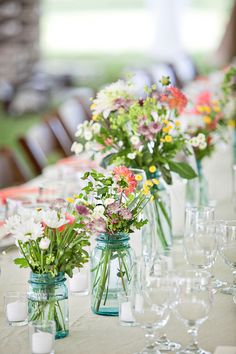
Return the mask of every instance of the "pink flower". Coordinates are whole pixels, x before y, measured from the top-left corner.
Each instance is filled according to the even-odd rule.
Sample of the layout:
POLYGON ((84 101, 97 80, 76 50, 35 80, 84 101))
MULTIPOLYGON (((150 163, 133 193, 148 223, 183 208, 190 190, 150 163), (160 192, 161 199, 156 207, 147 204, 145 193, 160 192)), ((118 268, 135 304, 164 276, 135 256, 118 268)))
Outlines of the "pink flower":
POLYGON ((87 223, 87 227, 89 231, 97 233, 101 233, 106 232, 106 224, 103 218, 100 218, 92 220, 88 225, 87 223))
POLYGON ((108 206, 107 214, 109 215, 114 213, 118 213, 118 212, 120 209, 120 204, 117 202, 115 202, 111 204, 108 206))
POLYGON ((76 209, 79 215, 83 215, 85 216, 89 214, 89 210, 86 206, 82 205, 76 205, 76 209))
POLYGON ((109 138, 106 138, 104 142, 106 146, 112 146, 113 142, 113 140, 110 136, 109 138))
POLYGON ((131 220, 132 218, 132 212, 127 208, 123 208, 119 211, 119 215, 125 220, 131 220))
POLYGON ((119 192, 124 192, 127 197, 130 193, 134 192, 137 186, 137 182, 133 173, 125 166, 118 166, 113 169, 114 178, 116 179, 119 185, 119 192), (126 186, 122 187, 120 186, 120 182, 125 182, 126 186))
POLYGON ((154 134, 159 133, 157 132, 161 131, 162 127, 162 125, 157 122, 151 122, 149 128, 150 132, 154 134))

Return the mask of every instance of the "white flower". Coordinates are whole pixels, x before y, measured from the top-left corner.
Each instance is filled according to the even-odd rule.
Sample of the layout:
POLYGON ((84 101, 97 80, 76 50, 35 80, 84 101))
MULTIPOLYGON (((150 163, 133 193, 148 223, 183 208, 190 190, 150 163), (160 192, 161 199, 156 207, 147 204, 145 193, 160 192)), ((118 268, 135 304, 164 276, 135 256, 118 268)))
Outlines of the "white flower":
POLYGON ((199 143, 199 141, 197 137, 192 137, 194 138, 190 139, 190 144, 194 147, 198 147, 199 143))
POLYGON ((79 143, 75 142, 74 142, 71 147, 71 151, 74 152, 76 153, 74 154, 80 154, 83 150, 83 145, 79 143))
POLYGON ((102 205, 98 205, 94 208, 93 213, 103 215, 105 210, 104 206, 102 205))
POLYGON ((158 115, 156 111, 152 111, 151 114, 151 115, 155 121, 158 121, 159 120, 158 115))
POLYGON ((105 119, 109 116, 110 112, 117 108, 117 107, 114 100, 122 98, 129 99, 133 100, 133 88, 126 82, 122 80, 120 80, 107 86, 102 90, 98 93, 96 98, 93 102, 95 107, 93 111, 94 115, 98 115, 102 113, 105 119))
POLYGON ((89 141, 87 143, 86 141, 85 148, 87 150, 91 150, 91 149, 93 145, 93 143, 89 141))
POLYGON ((101 126, 99 123, 95 123, 92 125, 92 129, 95 134, 98 134, 100 132, 101 126))
POLYGON ((207 143, 205 142, 200 142, 199 147, 200 150, 204 150, 207 146, 207 143))
POLYGON ((119 147, 122 147, 124 143, 122 142, 124 141, 119 141, 118 143, 119 147))
POLYGON ((51 242, 49 238, 45 237, 44 237, 40 240, 39 245, 40 249, 45 250, 47 250, 51 242))
POLYGON ((5 222, 4 226, 0 228, 0 237, 4 236, 10 233, 13 233, 14 229, 20 224, 20 217, 17 215, 12 215, 14 216, 10 216, 5 222))
POLYGON ((129 160, 134 160, 136 156, 136 154, 134 153, 129 153, 128 155, 127 153, 127 158, 131 159, 129 160))
POLYGON ((107 200, 106 198, 104 202, 105 206, 107 206, 115 202, 115 199, 113 198, 107 198, 107 200))
POLYGON ((81 124, 77 126, 77 130, 75 134, 75 137, 80 137, 82 135, 83 131, 83 125, 81 124))
POLYGON ((68 223, 68 220, 66 220, 64 215, 62 215, 56 211, 54 210, 44 210, 41 212, 42 220, 48 227, 53 228, 58 228, 68 223))
POLYGON ((206 138, 204 134, 203 133, 199 133, 197 137, 200 143, 203 142, 205 142, 206 138))
POLYGON ((84 138, 86 141, 90 141, 93 137, 93 135, 91 131, 92 130, 86 129, 84 132, 84 138))
POLYGON ((134 135, 134 136, 131 137, 130 140, 133 145, 137 145, 141 142, 140 141, 139 137, 134 135))
POLYGON ((16 225, 12 230, 12 235, 15 237, 16 241, 21 241, 24 243, 30 240, 36 240, 39 238, 43 237, 43 227, 40 223, 36 223, 32 218, 28 220, 23 220, 22 223, 16 225))

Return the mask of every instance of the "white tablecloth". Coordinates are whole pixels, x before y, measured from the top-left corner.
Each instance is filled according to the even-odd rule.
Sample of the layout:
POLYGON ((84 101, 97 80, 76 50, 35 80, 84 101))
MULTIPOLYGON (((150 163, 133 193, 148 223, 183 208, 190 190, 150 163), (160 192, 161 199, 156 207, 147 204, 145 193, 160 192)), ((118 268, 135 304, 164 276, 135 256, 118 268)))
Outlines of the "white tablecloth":
MULTIPOLYGON (((141 349, 144 345, 144 330, 137 328, 129 328, 120 326, 117 317, 105 317, 92 314, 89 303, 90 299, 89 296, 81 297, 71 296, 69 300, 70 306, 70 336, 64 339, 56 341, 56 354, 63 354, 75 353, 82 354, 131 354, 141 349)), ((27 326, 16 328, 8 327, 5 322, 3 299, 4 293, 8 291, 26 291, 29 274, 28 270, 24 270, 20 269, 13 264, 12 260, 16 255, 16 250, 13 250, 0 258, 0 262, 2 273, 0 277, 0 354, 24 354, 29 353, 28 338, 28 330, 27 326)), ((200 327, 199 338, 200 345, 205 349, 213 352, 217 346, 236 346, 236 307, 231 296, 217 293, 208 320, 200 327)), ((230 218, 234 217, 232 206, 230 202, 231 192, 231 160, 230 149, 218 152, 211 160, 206 162, 204 166, 208 177, 210 181, 210 188, 211 198, 218 201, 217 213, 218 217, 230 218)), ((171 319, 166 327, 166 331, 170 339, 179 341, 181 344, 186 345, 189 339, 186 333, 186 328, 171 314, 171 319)), ((221 279, 232 280, 231 273, 219 256, 214 267, 214 273, 221 279)), ((180 265, 184 263, 183 255, 181 245, 174 246, 178 252, 178 257, 180 265)))

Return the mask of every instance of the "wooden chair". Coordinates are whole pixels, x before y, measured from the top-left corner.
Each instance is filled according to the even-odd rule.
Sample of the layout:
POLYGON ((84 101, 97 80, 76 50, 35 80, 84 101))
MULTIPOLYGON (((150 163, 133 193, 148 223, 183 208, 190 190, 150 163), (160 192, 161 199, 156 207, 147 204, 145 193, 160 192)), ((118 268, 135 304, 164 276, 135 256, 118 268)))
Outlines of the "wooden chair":
POLYGON ((58 112, 58 116, 62 124, 70 138, 72 143, 75 139, 75 133, 77 130, 77 126, 81 123, 82 123, 89 118, 88 117, 83 107, 76 97, 67 100, 59 107, 58 112))
POLYGON ((1 149, 0 147, 0 188, 3 188, 24 183, 27 181, 28 177, 26 173, 22 167, 19 163, 16 156, 12 150, 10 148, 6 147, 2 147, 1 149))
POLYGON ((40 123, 32 127, 25 135, 20 137, 18 141, 21 146, 29 159, 35 172, 39 175, 41 173, 43 168, 47 166, 51 162, 55 162, 57 159, 71 155, 71 141, 56 114, 47 117, 40 123))

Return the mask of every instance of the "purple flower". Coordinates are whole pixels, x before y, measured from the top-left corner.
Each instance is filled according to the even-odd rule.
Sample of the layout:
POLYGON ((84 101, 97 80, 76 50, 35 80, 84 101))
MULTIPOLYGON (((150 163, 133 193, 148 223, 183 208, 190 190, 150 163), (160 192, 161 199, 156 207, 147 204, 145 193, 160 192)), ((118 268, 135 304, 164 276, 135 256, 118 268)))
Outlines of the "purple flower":
POLYGON ((111 204, 107 207, 107 211, 108 215, 110 215, 114 213, 118 213, 120 209, 120 204, 117 202, 115 202, 111 204))
POLYGON ((87 226, 88 228, 91 232, 100 233, 106 232, 106 224, 103 218, 98 218, 100 219, 95 219, 88 224, 87 226))
POLYGON ((139 126, 138 129, 138 133, 145 136, 149 134, 150 132, 149 133, 149 128, 148 126, 143 124, 144 125, 139 126))
POLYGON ((82 205, 76 205, 76 209, 79 215, 83 215, 85 216, 89 214, 89 210, 86 206, 82 205))
POLYGON ((132 212, 127 208, 123 208, 119 211, 119 215, 122 217, 123 217, 124 220, 131 220, 132 218, 132 212))
POLYGON ((113 105, 114 109, 124 108, 126 110, 128 109, 133 102, 133 101, 134 100, 125 98, 119 97, 121 98, 115 98, 117 99, 113 100, 113 105))
POLYGON ((154 134, 158 133, 162 128, 161 124, 160 124, 157 122, 151 122, 149 128, 150 132, 154 134))

